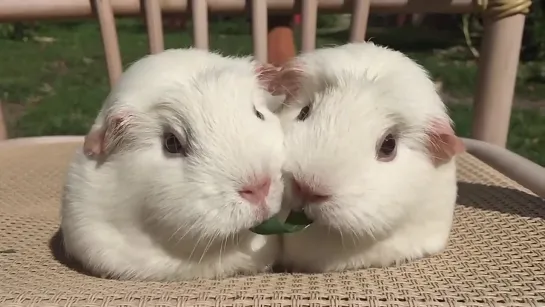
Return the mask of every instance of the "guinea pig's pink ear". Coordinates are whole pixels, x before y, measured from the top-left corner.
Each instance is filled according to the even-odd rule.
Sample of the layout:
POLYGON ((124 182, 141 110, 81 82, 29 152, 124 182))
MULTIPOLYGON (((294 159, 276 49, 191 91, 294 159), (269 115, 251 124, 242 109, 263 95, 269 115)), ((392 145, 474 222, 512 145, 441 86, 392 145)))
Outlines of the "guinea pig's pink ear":
POLYGON ((264 87, 274 96, 285 95, 289 97, 295 96, 300 89, 301 81, 303 75, 302 70, 298 65, 292 63, 288 63, 283 66, 279 67, 269 64, 264 64, 258 67, 256 70, 259 80, 264 87))
POLYGON ((256 74, 259 82, 262 87, 269 92, 274 95, 276 95, 275 90, 275 85, 274 85, 277 81, 278 76, 282 68, 281 67, 277 67, 271 64, 265 63, 267 64, 258 64, 256 67, 256 74))
POLYGON ((93 126, 87 134, 84 139, 83 150, 86 156, 96 156, 101 154, 103 149, 103 144, 102 146, 104 135, 104 130, 99 126, 93 126))
POLYGON ((461 139, 456 136, 449 122, 445 120, 432 120, 431 123, 430 128, 427 132, 428 138, 428 149, 434 165, 438 166, 451 160, 456 155, 465 151, 465 146, 461 139))
POLYGON ((85 137, 83 148, 85 154, 89 156, 97 156, 106 155, 110 153, 119 145, 127 131, 127 128, 131 122, 131 115, 127 112, 118 112, 108 116, 102 125, 93 125, 93 126, 85 137))

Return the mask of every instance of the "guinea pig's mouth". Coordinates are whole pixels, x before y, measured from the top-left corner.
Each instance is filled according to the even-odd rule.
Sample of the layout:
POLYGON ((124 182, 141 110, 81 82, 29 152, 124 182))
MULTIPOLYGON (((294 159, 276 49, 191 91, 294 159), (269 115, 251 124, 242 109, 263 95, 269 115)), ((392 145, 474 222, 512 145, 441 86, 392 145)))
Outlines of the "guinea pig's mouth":
POLYGON ((281 222, 277 214, 276 215, 266 220, 260 224, 249 229, 256 234, 267 235, 273 235, 280 234, 293 233, 301 231, 305 229, 311 225, 313 221, 309 219, 306 215, 304 211, 294 211, 292 210, 284 222, 281 222))

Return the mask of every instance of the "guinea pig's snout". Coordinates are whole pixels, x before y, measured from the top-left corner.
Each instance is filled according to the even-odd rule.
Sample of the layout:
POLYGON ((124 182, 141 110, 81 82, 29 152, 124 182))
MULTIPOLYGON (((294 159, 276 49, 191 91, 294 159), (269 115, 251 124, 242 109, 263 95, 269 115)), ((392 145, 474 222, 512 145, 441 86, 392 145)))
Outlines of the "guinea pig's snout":
POLYGON ((265 203, 265 200, 269 193, 271 184, 271 178, 263 178, 265 179, 258 180, 250 184, 246 185, 240 190, 238 192, 241 197, 246 200, 253 204, 260 205, 265 203))
POLYGON ((300 197, 305 201, 311 203, 319 203, 328 200, 330 196, 320 191, 316 188, 310 187, 312 186, 302 181, 293 180, 293 189, 294 193, 300 197))

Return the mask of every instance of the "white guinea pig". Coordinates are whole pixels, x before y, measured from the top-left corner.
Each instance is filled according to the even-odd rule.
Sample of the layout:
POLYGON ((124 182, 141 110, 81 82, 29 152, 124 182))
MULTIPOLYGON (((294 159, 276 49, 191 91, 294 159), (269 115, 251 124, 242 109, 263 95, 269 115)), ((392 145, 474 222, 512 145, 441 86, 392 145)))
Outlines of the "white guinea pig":
POLYGON ((279 237, 257 235, 247 230, 280 211, 283 186, 281 168, 284 157, 282 128, 278 119, 268 108, 268 82, 275 70, 262 66, 248 58, 231 58, 195 49, 178 49, 147 56, 133 64, 123 75, 106 100, 93 126, 85 138, 84 148, 78 152, 69 169, 64 194, 61 225, 66 252, 94 274, 113 278, 162 281, 198 278, 217 278, 240 274, 261 272, 270 267, 279 252, 279 237))
POLYGON ((449 237, 457 194, 456 171, 453 156, 465 150, 463 144, 454 133, 446 109, 427 74, 421 67, 401 53, 369 43, 352 43, 343 46, 321 49, 301 55, 283 68, 273 86, 273 90, 288 96, 285 104, 279 112, 285 132, 286 157, 285 170, 290 180, 285 183, 290 206, 295 209, 302 209, 314 223, 304 231, 284 236, 283 265, 296 271, 323 272, 392 265, 436 253, 444 249, 449 237))

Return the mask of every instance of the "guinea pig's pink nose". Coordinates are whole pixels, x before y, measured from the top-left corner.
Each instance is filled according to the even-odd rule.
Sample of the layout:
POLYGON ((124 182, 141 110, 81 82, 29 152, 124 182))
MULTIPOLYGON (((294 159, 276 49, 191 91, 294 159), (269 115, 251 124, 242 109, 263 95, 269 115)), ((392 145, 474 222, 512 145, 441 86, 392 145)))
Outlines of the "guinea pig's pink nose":
POLYGON ((328 195, 324 195, 318 192, 307 184, 306 183, 294 180, 293 183, 294 192, 304 199, 304 200, 315 203, 324 201, 328 199, 329 197, 328 195))
POLYGON ((269 193, 271 182, 270 177, 265 179, 261 180, 251 184, 243 187, 242 189, 238 191, 241 197, 253 204, 261 204, 265 202, 265 200, 269 193))

